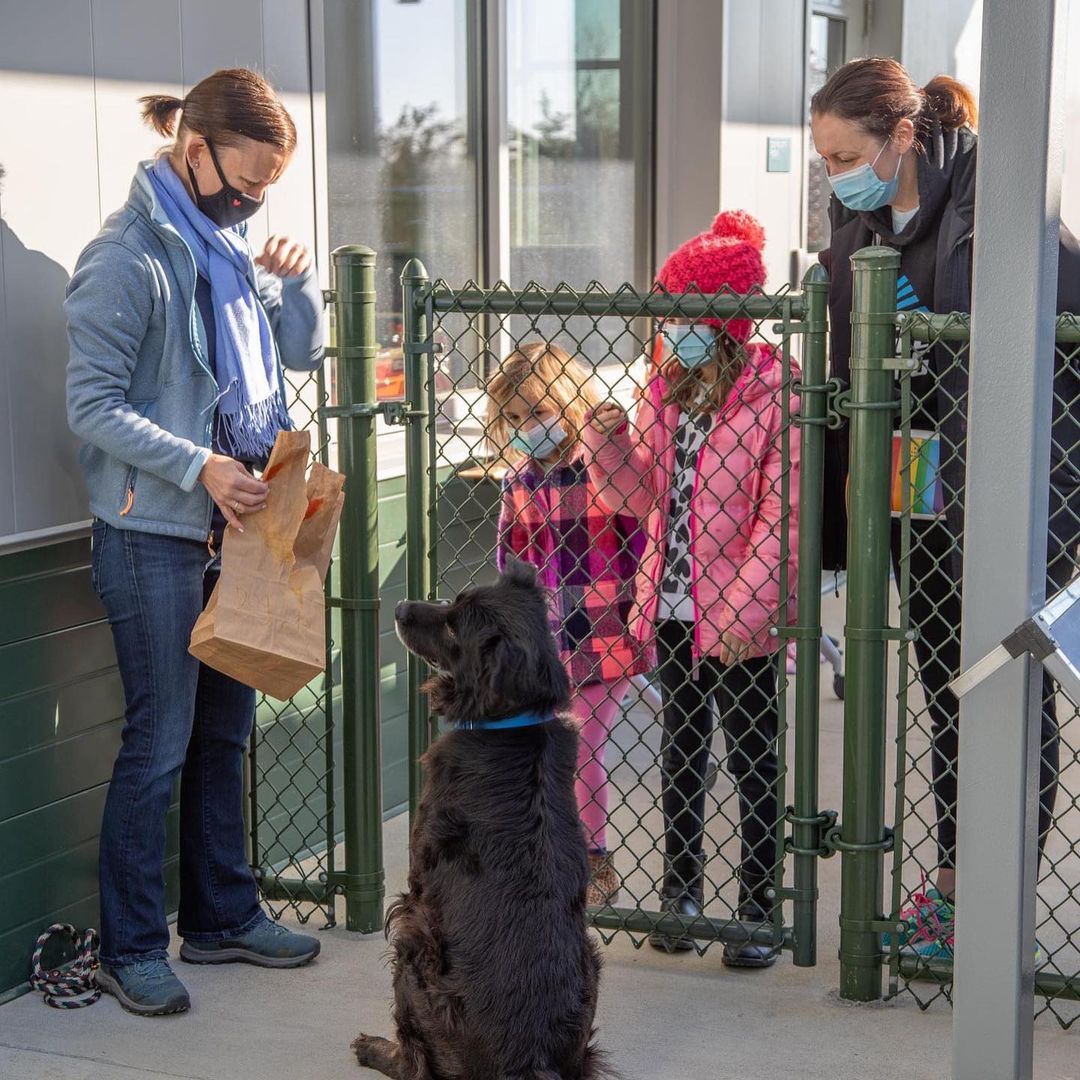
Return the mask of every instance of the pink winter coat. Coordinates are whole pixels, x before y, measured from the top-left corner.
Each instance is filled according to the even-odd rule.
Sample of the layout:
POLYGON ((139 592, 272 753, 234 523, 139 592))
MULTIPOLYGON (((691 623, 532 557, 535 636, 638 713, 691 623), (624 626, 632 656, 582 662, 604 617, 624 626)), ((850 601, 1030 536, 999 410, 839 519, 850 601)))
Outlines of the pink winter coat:
MULTIPOLYGON (((781 645, 768 631, 774 626, 795 621, 799 444, 793 425, 785 433, 783 413, 783 367, 779 355, 770 346, 750 345, 748 363, 718 415, 698 459, 691 508, 691 529, 696 648, 699 655, 716 655, 722 633, 729 630, 751 646, 750 656, 765 656, 781 645), (790 447, 787 596, 781 596, 781 538, 783 526, 783 438, 790 447), (787 619, 782 618, 784 602, 788 604, 787 619)), ((582 437, 593 458, 591 467, 600 496, 612 512, 628 512, 646 523, 646 546, 635 581, 635 608, 630 618, 630 633, 652 652, 666 552, 679 406, 662 404, 666 383, 659 374, 646 387, 632 423, 605 437, 587 424, 582 437)), ((797 397, 790 395, 790 415, 797 413, 797 397)))

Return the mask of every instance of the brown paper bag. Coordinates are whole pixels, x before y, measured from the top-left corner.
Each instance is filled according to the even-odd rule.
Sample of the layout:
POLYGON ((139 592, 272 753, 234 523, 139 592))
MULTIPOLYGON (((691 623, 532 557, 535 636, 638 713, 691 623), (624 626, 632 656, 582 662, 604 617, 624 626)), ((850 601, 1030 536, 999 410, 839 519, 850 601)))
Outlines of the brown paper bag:
POLYGON ((223 544, 221 575, 207 606, 192 630, 189 651, 205 664, 279 700, 291 697, 324 670, 326 657, 324 582, 344 501, 344 476, 316 462, 306 475, 310 446, 309 432, 280 432, 263 477, 270 487, 265 510, 244 518, 245 533, 227 528, 223 544))

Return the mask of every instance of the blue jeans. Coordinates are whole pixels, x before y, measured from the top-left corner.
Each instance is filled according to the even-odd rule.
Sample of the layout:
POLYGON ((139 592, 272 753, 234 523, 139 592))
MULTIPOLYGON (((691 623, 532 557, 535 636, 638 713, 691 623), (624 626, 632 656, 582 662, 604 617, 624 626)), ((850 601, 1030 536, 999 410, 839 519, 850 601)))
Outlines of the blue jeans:
POLYGON ((254 717, 255 691, 201 664, 187 652, 191 630, 216 584, 221 565, 200 542, 114 528, 98 521, 93 528, 92 580, 110 621, 126 700, 126 722, 105 805, 100 839, 101 961, 115 965, 166 954, 169 941, 164 889, 165 820, 175 779, 180 774, 180 884, 179 933, 191 942, 220 940, 243 932, 265 919, 246 854, 242 809, 244 756, 254 717))

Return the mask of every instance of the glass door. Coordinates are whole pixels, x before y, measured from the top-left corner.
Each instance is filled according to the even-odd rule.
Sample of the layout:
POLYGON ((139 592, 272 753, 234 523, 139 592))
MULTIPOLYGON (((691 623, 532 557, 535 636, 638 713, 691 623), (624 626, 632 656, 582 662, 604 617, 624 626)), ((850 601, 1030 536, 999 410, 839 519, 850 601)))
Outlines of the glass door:
POLYGON ((830 75, 847 60, 862 54, 864 38, 864 4, 847 0, 815 0, 808 10, 806 76, 807 144, 808 148, 804 193, 804 247, 811 256, 828 246, 830 233, 828 215, 830 190, 823 162, 814 151, 809 129, 809 103, 813 96, 825 83, 830 75))

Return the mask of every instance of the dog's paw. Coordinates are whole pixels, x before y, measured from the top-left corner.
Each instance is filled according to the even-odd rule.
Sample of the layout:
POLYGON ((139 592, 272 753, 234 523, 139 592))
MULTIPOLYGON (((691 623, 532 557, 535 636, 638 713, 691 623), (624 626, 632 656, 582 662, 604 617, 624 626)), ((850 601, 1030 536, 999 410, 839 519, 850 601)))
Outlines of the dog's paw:
POLYGON ((383 1072, 388 1075, 395 1076, 397 1072, 397 1045, 383 1037, 360 1034, 351 1045, 360 1065, 383 1072))
POLYGON ((355 1054, 360 1064, 366 1066, 370 1064, 375 1053, 375 1045, 383 1041, 377 1037, 361 1034, 352 1042, 351 1047, 355 1054))

